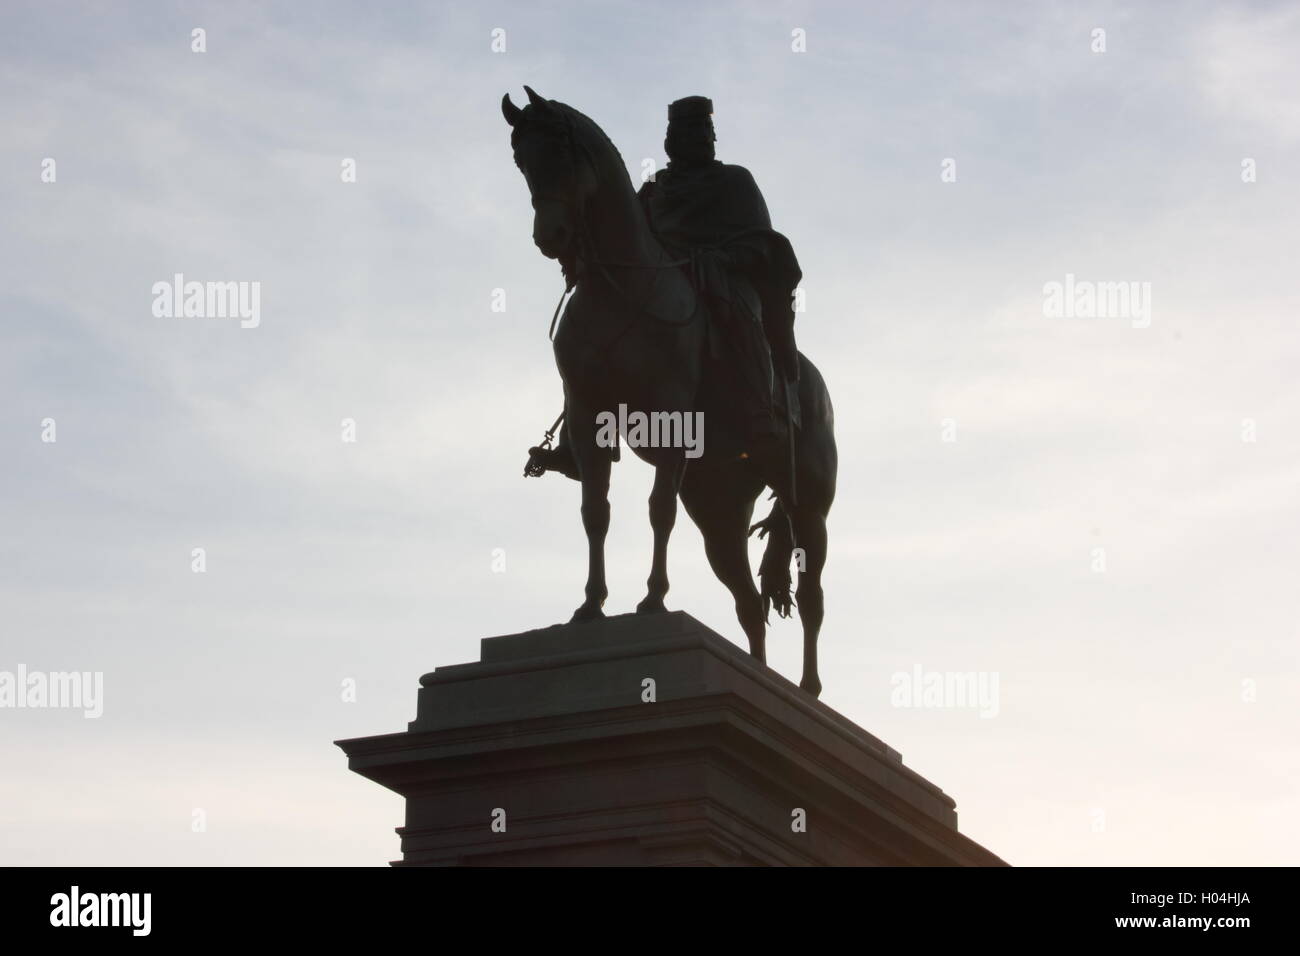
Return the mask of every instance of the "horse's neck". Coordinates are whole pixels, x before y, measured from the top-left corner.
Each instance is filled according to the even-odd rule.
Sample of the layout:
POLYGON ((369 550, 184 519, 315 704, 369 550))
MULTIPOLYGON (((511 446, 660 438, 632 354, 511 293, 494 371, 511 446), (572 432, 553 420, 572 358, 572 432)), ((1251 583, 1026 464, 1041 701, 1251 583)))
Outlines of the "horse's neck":
POLYGON ((601 261, 628 264, 654 265, 663 261, 665 254, 662 246, 649 228, 639 200, 621 163, 607 158, 603 163, 598 190, 589 207, 589 222, 594 248, 592 255, 601 261))

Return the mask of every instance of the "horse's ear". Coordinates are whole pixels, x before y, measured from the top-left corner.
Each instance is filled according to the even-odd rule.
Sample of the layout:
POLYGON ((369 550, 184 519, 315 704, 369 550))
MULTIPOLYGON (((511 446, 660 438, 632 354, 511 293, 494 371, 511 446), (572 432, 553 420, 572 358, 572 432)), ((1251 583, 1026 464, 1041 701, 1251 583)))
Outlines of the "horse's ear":
POLYGON ((513 104, 508 93, 503 96, 501 106, 503 115, 507 123, 511 126, 515 126, 522 113, 521 109, 513 104))
POLYGON ((540 108, 544 108, 548 105, 548 101, 541 97, 531 88, 526 85, 524 87, 531 104, 540 108))

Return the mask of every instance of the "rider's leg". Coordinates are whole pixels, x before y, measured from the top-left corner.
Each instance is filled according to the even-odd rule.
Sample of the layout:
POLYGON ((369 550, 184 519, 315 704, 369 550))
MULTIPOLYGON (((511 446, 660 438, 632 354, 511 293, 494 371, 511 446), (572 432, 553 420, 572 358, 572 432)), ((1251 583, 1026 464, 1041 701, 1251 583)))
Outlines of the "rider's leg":
POLYGON ((764 303, 765 314, 774 317, 764 322, 766 336, 771 348, 776 374, 796 384, 800 378, 797 348, 793 330, 795 316, 791 304, 777 296, 771 296, 764 303))
POLYGON ((751 454, 763 454, 773 451, 780 443, 781 434, 776 418, 773 397, 773 384, 774 380, 772 358, 762 325, 756 317, 744 313, 737 324, 739 337, 740 377, 744 386, 746 406, 749 410, 751 454))

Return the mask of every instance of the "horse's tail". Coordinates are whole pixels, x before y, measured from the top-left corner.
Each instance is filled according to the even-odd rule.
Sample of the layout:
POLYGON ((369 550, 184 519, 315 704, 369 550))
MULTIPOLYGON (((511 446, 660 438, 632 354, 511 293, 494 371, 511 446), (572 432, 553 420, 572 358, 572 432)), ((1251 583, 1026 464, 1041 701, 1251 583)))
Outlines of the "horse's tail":
POLYGON ((767 518, 750 527, 750 533, 758 532, 760 537, 767 536, 767 543, 758 574, 760 579, 765 619, 769 614, 774 605, 779 616, 785 618, 791 615, 794 601, 791 591, 791 582, 790 566, 795 545, 791 524, 783 506, 778 498, 767 518))

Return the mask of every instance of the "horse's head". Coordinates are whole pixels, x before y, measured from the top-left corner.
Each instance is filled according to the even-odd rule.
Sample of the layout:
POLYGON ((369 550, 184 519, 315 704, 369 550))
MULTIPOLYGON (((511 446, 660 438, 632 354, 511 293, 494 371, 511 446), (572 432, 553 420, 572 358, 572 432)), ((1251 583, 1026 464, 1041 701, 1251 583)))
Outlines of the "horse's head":
POLYGON ((513 105, 507 93, 502 100, 503 116, 512 128, 511 141, 516 164, 524 175, 531 194, 534 211, 533 239, 541 252, 550 259, 574 255, 586 201, 597 187, 595 170, 579 143, 574 127, 574 112, 561 104, 543 98, 525 86, 530 103, 522 109, 513 105))

